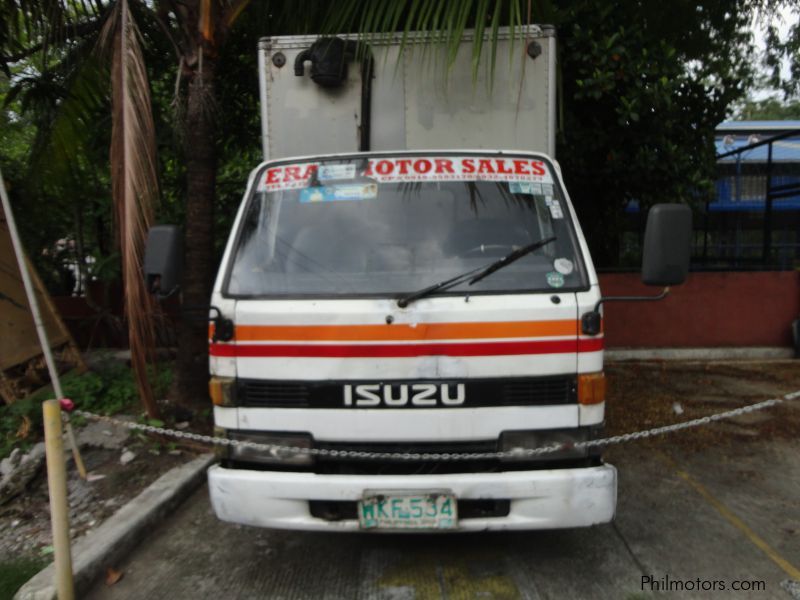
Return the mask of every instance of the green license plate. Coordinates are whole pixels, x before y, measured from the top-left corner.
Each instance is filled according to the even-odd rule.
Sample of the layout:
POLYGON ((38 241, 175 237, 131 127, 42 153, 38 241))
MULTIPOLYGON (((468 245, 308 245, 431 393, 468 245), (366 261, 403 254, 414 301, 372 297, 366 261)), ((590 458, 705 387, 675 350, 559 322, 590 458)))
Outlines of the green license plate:
POLYGON ((450 491, 430 491, 410 492, 376 491, 368 490, 358 504, 359 525, 363 529, 408 529, 441 530, 455 529, 457 525, 457 504, 455 496, 450 491))

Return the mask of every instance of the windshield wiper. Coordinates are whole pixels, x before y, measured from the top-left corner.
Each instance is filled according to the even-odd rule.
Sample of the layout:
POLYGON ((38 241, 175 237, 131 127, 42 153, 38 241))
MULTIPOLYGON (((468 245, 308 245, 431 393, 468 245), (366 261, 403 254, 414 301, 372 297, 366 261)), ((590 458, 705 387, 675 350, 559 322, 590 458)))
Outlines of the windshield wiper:
POLYGON ((549 237, 519 248, 486 266, 480 267, 402 297, 397 302, 399 307, 404 308, 414 301, 432 294, 438 291, 443 291, 467 281, 471 286, 489 275, 544 246, 555 241, 556 237, 549 237))

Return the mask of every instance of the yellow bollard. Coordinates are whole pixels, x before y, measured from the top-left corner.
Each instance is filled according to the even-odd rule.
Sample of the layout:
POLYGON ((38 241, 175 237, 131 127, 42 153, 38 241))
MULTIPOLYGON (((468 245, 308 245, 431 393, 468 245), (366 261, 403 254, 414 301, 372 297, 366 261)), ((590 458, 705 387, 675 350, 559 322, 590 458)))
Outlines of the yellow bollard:
POLYGON ((43 405, 47 473, 49 493, 57 589, 58 600, 74 600, 74 589, 71 556, 65 461, 62 437, 62 428, 61 409, 58 400, 46 400, 43 405))

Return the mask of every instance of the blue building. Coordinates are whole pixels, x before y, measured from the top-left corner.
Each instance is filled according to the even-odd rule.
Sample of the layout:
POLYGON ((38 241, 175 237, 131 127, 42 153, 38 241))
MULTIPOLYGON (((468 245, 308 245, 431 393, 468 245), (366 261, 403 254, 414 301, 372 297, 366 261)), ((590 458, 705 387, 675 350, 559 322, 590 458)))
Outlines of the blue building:
POLYGON ((800 266, 800 121, 726 121, 716 128, 715 141, 718 159, 717 196, 697 217, 694 255, 696 264, 710 268, 737 269, 792 269, 800 266))
POLYGON ((717 183, 717 200, 708 206, 709 211, 764 211, 769 177, 769 188, 795 192, 791 195, 773 198, 773 211, 800 210, 800 189, 794 191, 789 188, 800 186, 800 121, 725 121, 716 128, 715 144, 718 156, 719 176, 717 183), (776 137, 780 138, 769 144, 768 140, 776 137))

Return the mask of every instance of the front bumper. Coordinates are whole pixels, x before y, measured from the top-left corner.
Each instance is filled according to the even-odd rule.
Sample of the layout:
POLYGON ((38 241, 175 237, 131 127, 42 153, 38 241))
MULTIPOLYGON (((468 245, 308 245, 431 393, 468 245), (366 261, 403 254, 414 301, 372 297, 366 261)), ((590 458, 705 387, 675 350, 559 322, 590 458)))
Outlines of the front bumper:
POLYGON ((211 502, 216 514, 221 520, 254 526, 283 529, 359 531, 358 521, 353 519, 332 521, 312 516, 309 507, 309 500, 334 501, 358 501, 366 490, 420 491, 450 489, 459 500, 499 499, 510 500, 510 510, 507 516, 497 517, 460 519, 458 531, 552 529, 590 526, 611 521, 615 512, 617 482, 616 469, 611 465, 582 468, 505 472, 432 475, 321 475, 310 473, 263 471, 224 468, 216 464, 208 470, 208 477, 211 502))

